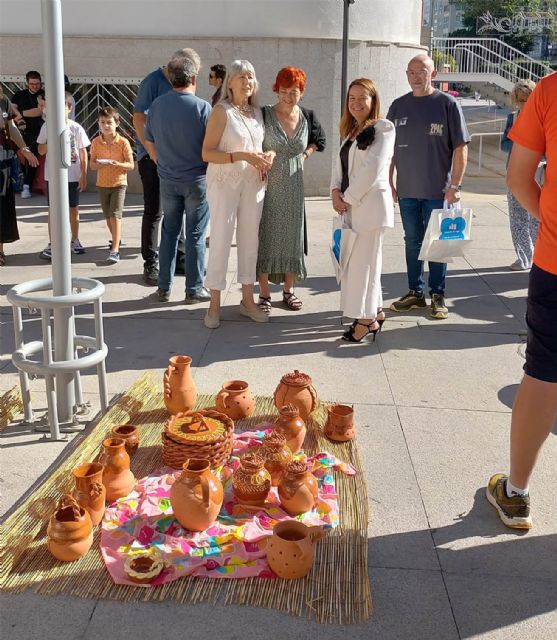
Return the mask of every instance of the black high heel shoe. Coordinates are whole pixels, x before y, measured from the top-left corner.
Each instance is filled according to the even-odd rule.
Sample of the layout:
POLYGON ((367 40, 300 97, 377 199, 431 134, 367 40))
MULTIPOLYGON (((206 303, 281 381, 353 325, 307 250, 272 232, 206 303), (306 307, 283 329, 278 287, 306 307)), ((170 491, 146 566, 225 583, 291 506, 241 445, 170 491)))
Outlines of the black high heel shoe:
POLYGON ((373 342, 375 342, 377 334, 381 330, 381 326, 379 326, 375 329, 370 328, 375 324, 380 322, 376 321, 369 324, 370 325, 360 322, 359 320, 355 320, 349 330, 343 334, 342 339, 350 342, 357 343, 361 343, 365 337, 372 333, 373 337, 373 342), (358 340, 354 336, 357 324, 364 327, 368 330, 358 340))
MULTIPOLYGON (((386 319, 386 317, 381 318, 383 319, 376 318, 376 321, 379 325, 379 331, 381 331, 383 325, 386 319)), ((378 309, 377 314, 381 313, 385 314, 384 313, 383 309, 378 309)))

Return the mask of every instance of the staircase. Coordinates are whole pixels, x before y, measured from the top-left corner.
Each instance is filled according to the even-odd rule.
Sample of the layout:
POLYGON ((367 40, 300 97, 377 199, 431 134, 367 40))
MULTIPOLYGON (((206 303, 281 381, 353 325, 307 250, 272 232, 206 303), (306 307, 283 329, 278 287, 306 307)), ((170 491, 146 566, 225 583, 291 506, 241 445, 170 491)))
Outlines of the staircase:
POLYGON ((500 87, 506 91, 511 91, 518 80, 525 79, 530 79, 536 82, 553 71, 551 67, 545 63, 538 61, 515 48, 496 38, 437 38, 432 38, 431 55, 435 62, 437 73, 435 80, 442 82, 477 83, 491 83, 500 87))

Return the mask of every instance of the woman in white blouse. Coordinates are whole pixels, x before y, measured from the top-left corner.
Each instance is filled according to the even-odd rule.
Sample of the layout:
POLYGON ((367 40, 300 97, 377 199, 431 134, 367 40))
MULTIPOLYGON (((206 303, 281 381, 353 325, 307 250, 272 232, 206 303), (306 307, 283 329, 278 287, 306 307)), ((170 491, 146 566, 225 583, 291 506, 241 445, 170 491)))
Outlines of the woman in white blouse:
POLYGON ((253 296, 258 249, 258 232, 262 211, 265 188, 264 176, 272 164, 273 153, 263 153, 262 146, 264 131, 261 110, 255 106, 255 97, 258 86, 253 66, 247 60, 236 60, 230 66, 223 84, 222 99, 214 108, 208 121, 202 152, 204 161, 209 163, 207 171, 207 195, 211 225, 210 247, 205 286, 211 290, 210 305, 204 320, 205 327, 216 329, 220 324, 221 291, 226 288, 226 275, 233 234, 236 227, 236 235, 238 267, 237 280, 242 286, 241 314, 257 322, 268 322, 269 316, 255 304, 253 296))
POLYGON ((394 226, 394 207, 389 182, 389 169, 394 150, 395 136, 394 124, 380 117, 380 99, 374 83, 370 79, 362 78, 353 81, 349 87, 344 111, 339 128, 343 140, 333 171, 331 186, 332 205, 336 212, 344 218, 344 225, 352 230, 356 235, 352 250, 341 279, 341 307, 344 315, 355 319, 350 328, 343 335, 343 339, 352 342, 361 342, 367 335, 373 335, 374 340, 385 319, 382 307, 381 273, 382 267, 382 243, 385 229, 394 226))

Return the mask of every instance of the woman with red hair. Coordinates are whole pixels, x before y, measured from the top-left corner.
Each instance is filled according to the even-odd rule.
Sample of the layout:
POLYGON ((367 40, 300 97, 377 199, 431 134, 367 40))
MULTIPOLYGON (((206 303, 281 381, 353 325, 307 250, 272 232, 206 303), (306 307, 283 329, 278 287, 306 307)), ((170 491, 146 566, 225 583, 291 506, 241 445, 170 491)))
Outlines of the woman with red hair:
POLYGON ((271 296, 269 282, 283 285, 282 299, 287 308, 294 311, 301 309, 302 303, 294 293, 294 282, 304 280, 306 276, 304 254, 306 245, 303 172, 304 162, 316 151, 322 151, 325 147, 325 135, 312 111, 298 107, 304 93, 306 82, 306 74, 301 68, 285 67, 279 71, 273 89, 279 98, 274 106, 263 106, 263 117, 265 124, 263 151, 272 153, 274 157, 273 165, 267 174, 267 187, 259 230, 259 242, 257 271, 260 288, 259 307, 267 313, 271 313, 271 296))

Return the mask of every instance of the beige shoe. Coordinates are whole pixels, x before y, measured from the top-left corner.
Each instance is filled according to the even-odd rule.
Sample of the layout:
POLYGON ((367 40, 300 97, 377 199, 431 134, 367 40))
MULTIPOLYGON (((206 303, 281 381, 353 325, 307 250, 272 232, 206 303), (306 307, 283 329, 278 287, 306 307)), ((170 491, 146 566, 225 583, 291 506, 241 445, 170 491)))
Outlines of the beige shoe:
POLYGON ((220 318, 218 317, 215 318, 209 315, 209 314, 208 310, 204 318, 204 326, 210 329, 215 329, 219 327, 220 325, 220 318))
POLYGON ((241 301, 240 306, 240 314, 244 316, 248 317, 254 321, 263 323, 269 321, 269 314, 264 311, 258 307, 252 310, 248 309, 241 301))

